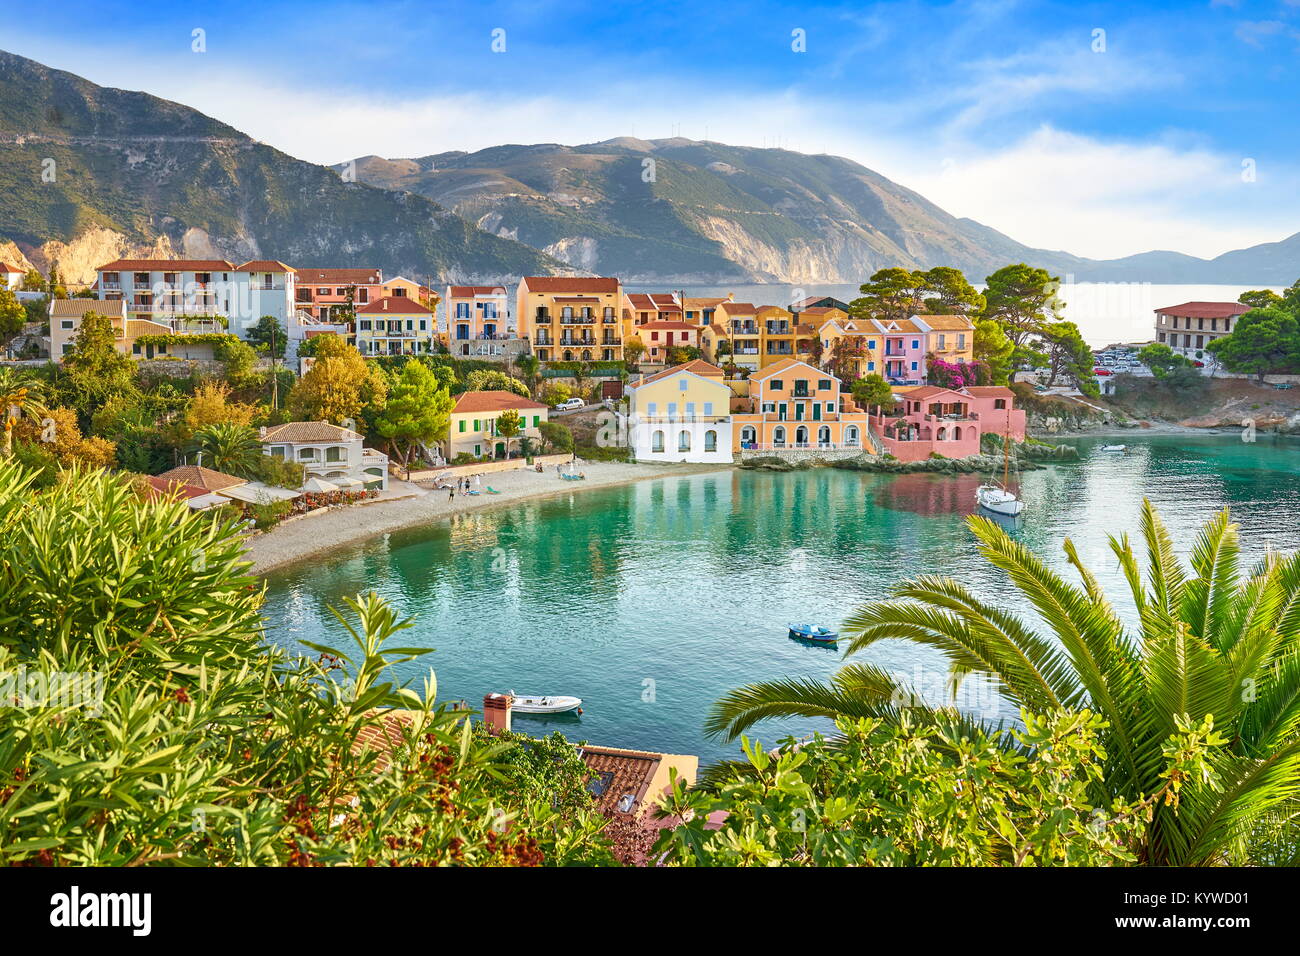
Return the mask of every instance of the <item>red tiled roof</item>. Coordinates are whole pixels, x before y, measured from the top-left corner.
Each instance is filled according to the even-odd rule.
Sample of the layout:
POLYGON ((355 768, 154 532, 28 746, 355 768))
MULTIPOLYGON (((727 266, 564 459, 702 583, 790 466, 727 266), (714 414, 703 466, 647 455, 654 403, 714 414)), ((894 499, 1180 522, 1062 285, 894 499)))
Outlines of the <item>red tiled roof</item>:
POLYGON ((665 320, 651 320, 637 326, 637 328, 654 329, 679 330, 685 332, 689 332, 698 331, 699 327, 695 324, 681 321, 665 320))
POLYGON ((25 270, 12 266, 6 262, 0 262, 0 273, 24 273, 25 270))
POLYGON ((529 292, 556 293, 613 293, 619 290, 619 279, 611 277, 566 277, 543 276, 523 278, 529 292))
POLYGON ((245 479, 223 473, 196 465, 181 465, 155 476, 163 481, 176 482, 201 488, 204 492, 221 490, 246 483, 245 479))
POLYGON ((1015 394, 1009 387, 1003 386, 968 386, 965 390, 971 394, 977 396, 1014 398, 1015 394))
POLYGON ((449 294, 453 297, 471 297, 479 295, 503 295, 507 292, 503 287, 495 286, 451 285, 449 294))
POLYGON ((1158 314, 1162 314, 1180 317, 1203 318, 1229 318, 1237 316, 1249 311, 1251 307, 1240 303, 1232 302, 1215 302, 1193 301, 1174 306, 1159 308, 1154 311, 1158 314))
POLYGON ((148 486, 147 497, 152 500, 163 497, 175 495, 188 500, 211 493, 207 489, 194 485, 187 484, 181 481, 168 480, 158 476, 146 476, 146 482, 148 486))
POLYGON ((725 302, 720 304, 718 308, 725 311, 730 315, 744 315, 756 313, 756 308, 752 303, 732 302, 725 302))
POLYGON ((348 429, 327 422, 295 421, 264 429, 259 435, 259 441, 263 443, 318 443, 340 441, 353 441, 363 438, 360 434, 348 429))
POLYGON ((112 271, 235 271, 235 267, 231 262, 223 260, 175 259, 118 259, 97 268, 97 272, 112 271))
POLYGON ((513 409, 547 409, 546 405, 504 390, 493 390, 491 391, 472 391, 463 393, 457 397, 452 413, 492 412, 513 409))
POLYGON ((381 273, 379 269, 357 268, 301 268, 295 270, 296 280, 301 283, 327 285, 368 285, 381 283, 381 273))
POLYGON ((722 378, 725 374, 723 369, 699 359, 667 368, 646 378, 641 381, 629 384, 630 388, 638 388, 655 382, 684 371, 710 378, 722 378))
POLYGON ((357 314, 419 314, 432 315, 431 310, 414 301, 408 297, 386 296, 356 310, 357 314))

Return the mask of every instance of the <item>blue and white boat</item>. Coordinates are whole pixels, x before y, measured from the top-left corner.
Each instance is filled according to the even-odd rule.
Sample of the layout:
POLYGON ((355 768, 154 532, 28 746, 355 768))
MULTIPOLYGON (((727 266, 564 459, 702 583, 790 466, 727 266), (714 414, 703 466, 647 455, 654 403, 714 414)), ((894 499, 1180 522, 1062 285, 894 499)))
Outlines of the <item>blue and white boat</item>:
POLYGON ((791 638, 827 643, 838 641, 838 632, 818 625, 806 624, 789 624, 789 634, 791 638))

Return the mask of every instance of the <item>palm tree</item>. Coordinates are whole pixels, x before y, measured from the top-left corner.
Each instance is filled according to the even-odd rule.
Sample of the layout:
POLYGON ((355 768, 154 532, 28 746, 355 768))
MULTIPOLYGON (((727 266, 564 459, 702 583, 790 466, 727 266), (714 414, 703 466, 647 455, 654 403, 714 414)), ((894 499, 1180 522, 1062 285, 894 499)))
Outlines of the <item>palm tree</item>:
MULTIPOLYGON (((1276 843, 1278 827, 1288 827, 1292 845, 1300 798, 1300 554, 1268 557, 1244 576, 1239 574, 1237 529, 1224 510, 1203 527, 1186 567, 1177 559, 1169 533, 1148 501, 1144 502, 1141 527, 1147 574, 1127 536, 1109 538, 1142 623, 1135 631, 1124 625, 1068 538, 1063 548, 1081 583, 1071 584, 990 520, 974 516, 969 522, 984 558, 1006 575, 1036 613, 1048 634, 1038 633, 1016 615, 993 606, 950 577, 924 576, 897 586, 893 598, 861 606, 846 622, 850 656, 886 639, 903 639, 936 649, 947 659, 952 685, 971 674, 989 677, 1001 699, 1033 713, 1090 708, 1109 722, 1103 740, 1107 757, 1092 792, 1093 805, 1104 808, 1117 796, 1135 800, 1162 790, 1167 762, 1163 749, 1182 724, 1201 724, 1208 716, 1226 743, 1210 755, 1210 779, 1187 781, 1176 805, 1157 805, 1137 856, 1151 865, 1193 865, 1238 862, 1250 856, 1252 844, 1276 843)), ((733 738, 763 718, 786 716, 867 716, 893 721, 904 715, 935 721, 952 716, 951 708, 931 708, 879 668, 860 663, 843 669, 826 685, 811 680, 759 683, 733 691, 714 706, 709 731, 733 738)), ((987 733, 999 734, 1002 726, 966 716, 987 733)))
POLYGON ((46 412, 43 402, 43 386, 41 382, 29 375, 11 367, 0 367, 0 413, 4 418, 3 454, 5 458, 12 454, 13 428, 20 418, 40 419, 46 412))
POLYGON ((192 451, 200 455, 199 463, 212 469, 241 477, 252 477, 261 458, 261 446, 252 429, 235 423, 224 422, 205 426, 194 433, 192 451))

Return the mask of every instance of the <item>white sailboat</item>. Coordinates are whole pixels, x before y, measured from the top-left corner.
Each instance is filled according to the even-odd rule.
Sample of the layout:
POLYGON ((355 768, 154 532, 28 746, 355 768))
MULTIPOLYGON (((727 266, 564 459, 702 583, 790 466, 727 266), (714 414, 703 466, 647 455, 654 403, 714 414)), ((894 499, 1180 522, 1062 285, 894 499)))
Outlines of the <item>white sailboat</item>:
POLYGON ((1009 409, 1008 409, 1006 430, 1002 437, 1004 449, 1004 474, 1001 484, 989 483, 980 485, 977 489, 975 495, 978 506, 994 514, 1011 517, 1017 516, 1024 510, 1024 503, 1009 488, 1009 466, 1010 446, 1009 409))

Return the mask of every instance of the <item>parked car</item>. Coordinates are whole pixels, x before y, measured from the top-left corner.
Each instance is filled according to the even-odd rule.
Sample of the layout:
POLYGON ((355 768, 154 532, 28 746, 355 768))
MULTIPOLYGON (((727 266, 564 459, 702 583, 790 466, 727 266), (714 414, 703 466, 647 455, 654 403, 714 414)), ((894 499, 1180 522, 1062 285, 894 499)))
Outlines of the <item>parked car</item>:
POLYGON ((1096 367, 1094 370, 1094 374, 1098 376, 1109 376, 1113 374, 1113 371, 1110 369, 1100 367, 1096 367))
POLYGON ((1198 360, 1194 360, 1192 364, 1197 368, 1205 368, 1205 363, 1198 360))
POLYGON ((553 409, 563 411, 567 410, 580 409, 586 406, 584 400, 578 397, 574 397, 555 405, 553 409))

